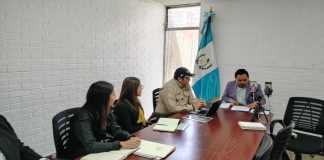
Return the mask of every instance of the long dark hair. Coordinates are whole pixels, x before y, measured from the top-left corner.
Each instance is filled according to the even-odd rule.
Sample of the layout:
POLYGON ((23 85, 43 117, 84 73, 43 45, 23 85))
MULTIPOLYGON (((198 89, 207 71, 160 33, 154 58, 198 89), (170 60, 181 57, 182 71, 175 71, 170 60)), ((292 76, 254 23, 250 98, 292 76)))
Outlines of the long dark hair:
POLYGON ((101 129, 105 129, 107 126, 108 107, 107 106, 109 103, 109 98, 113 92, 113 86, 111 83, 104 81, 97 81, 92 84, 89 88, 88 92, 87 93, 86 102, 83 107, 87 109, 95 115, 96 119, 100 120, 98 124, 101 129))
POLYGON ((141 84, 139 79, 135 77, 128 77, 123 80, 122 88, 120 94, 120 98, 119 96, 120 101, 125 100, 125 99, 129 101, 135 108, 133 108, 137 111, 139 111, 140 107, 143 110, 142 106, 137 96, 137 92, 140 85, 141 84))

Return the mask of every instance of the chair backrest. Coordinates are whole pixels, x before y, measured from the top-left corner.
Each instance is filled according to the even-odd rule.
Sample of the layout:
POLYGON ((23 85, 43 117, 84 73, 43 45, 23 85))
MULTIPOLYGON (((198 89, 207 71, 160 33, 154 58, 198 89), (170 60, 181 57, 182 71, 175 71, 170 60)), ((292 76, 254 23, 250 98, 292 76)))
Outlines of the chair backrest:
POLYGON ((284 155, 286 151, 286 149, 288 142, 290 139, 291 138, 293 129, 295 125, 293 121, 289 126, 283 128, 278 131, 276 136, 273 136, 274 140, 274 144, 273 148, 271 152, 271 160, 282 160, 284 155))
POLYGON ((324 101, 322 100, 312 98, 300 97, 291 97, 289 100, 287 108, 285 113, 284 120, 285 125, 289 125, 292 122, 296 123, 295 124, 295 129, 308 132, 324 135, 324 101))
POLYGON ((72 108, 63 111, 55 115, 52 120, 53 129, 53 133, 56 151, 56 156, 59 158, 67 158, 64 156, 69 155, 71 149, 69 147, 69 143, 71 132, 71 123, 72 119, 76 113, 81 109, 79 108, 72 108))
POLYGON ((153 106, 153 113, 155 111, 156 107, 158 101, 161 88, 157 88, 152 91, 153 106))

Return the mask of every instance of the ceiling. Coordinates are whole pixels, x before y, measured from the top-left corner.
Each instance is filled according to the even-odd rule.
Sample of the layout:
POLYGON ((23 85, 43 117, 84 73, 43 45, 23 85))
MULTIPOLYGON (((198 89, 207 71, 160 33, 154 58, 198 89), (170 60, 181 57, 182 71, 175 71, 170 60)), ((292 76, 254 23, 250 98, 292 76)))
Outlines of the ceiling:
POLYGON ((167 6, 174 5, 188 4, 192 4, 199 3, 202 1, 200 0, 153 0, 159 2, 167 6))

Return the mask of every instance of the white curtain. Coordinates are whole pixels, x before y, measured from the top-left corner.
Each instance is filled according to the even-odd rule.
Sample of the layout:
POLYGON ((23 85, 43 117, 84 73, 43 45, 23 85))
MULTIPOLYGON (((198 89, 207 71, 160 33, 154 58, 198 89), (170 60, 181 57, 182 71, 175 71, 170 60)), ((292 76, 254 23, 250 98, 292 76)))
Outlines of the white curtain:
POLYGON ((199 30, 176 30, 172 31, 167 31, 166 34, 166 43, 164 71, 164 82, 166 82, 171 79, 173 78, 173 74, 176 68, 180 67, 182 66, 187 68, 192 72, 193 72, 194 66, 194 62, 196 57, 198 46, 198 44, 199 30))

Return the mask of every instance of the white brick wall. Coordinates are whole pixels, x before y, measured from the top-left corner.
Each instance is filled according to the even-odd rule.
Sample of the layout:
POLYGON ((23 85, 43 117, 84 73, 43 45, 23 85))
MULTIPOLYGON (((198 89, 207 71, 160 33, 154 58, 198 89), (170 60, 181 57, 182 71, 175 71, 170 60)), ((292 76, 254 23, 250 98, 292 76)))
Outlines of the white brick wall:
MULTIPOLYGON (((324 77, 324 20, 324 1, 320 0, 284 0, 286 1, 276 0, 271 1, 267 0, 218 0, 213 2, 214 9, 216 13, 215 26, 216 46, 221 74, 221 78, 223 89, 227 81, 234 79, 234 72, 239 68, 245 68, 251 73, 251 79, 257 80, 264 87, 264 81, 273 81, 274 94, 271 100, 275 117, 278 118, 283 117, 289 97, 296 96, 303 96, 324 99, 324 85, 323 81, 324 77)), ((206 2, 203 8, 208 8, 206 2)))
POLYGON ((140 78, 145 86, 142 101, 148 116, 152 109, 151 90, 162 85, 163 49, 163 27, 165 12, 164 6, 156 2, 145 0, 72 0, 64 1, 42 0, 0 0, 0 113, 6 116, 13 126, 21 139, 37 151, 43 154, 53 153, 55 151, 53 141, 51 119, 53 115, 67 108, 78 107, 84 103, 86 91, 91 83, 98 80, 105 80, 113 83, 119 93, 122 80, 127 76, 136 76, 140 78))

